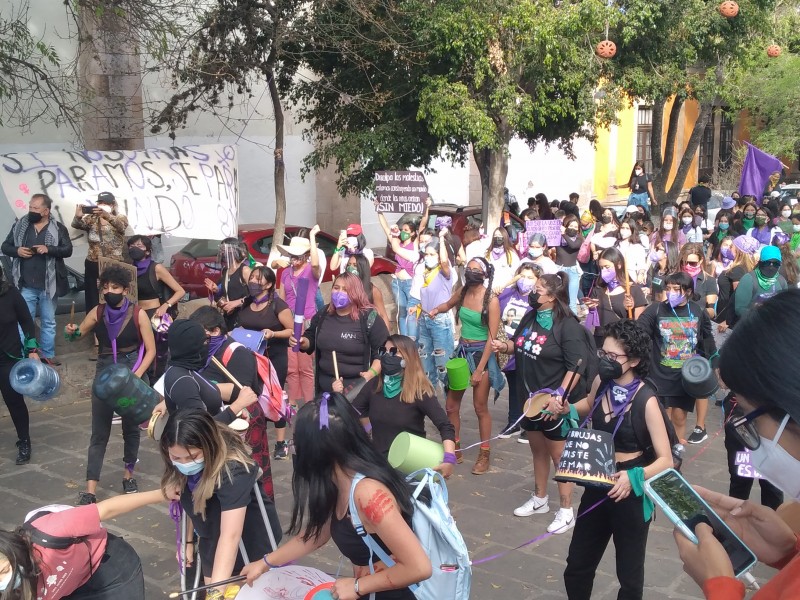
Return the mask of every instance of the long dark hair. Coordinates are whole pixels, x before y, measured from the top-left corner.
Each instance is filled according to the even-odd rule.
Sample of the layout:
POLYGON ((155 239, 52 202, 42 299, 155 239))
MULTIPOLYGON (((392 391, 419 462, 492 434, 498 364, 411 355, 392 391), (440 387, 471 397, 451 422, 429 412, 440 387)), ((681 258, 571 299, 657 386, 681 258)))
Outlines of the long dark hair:
POLYGON ((403 478, 389 464, 386 458, 374 448, 361 425, 356 419, 348 402, 344 396, 334 393, 327 395, 328 427, 320 426, 320 409, 322 397, 304 405, 296 415, 294 438, 296 457, 292 482, 294 502, 289 530, 290 534, 301 535, 304 542, 318 539, 326 523, 335 518, 339 492, 335 482, 335 467, 347 472, 360 473, 385 485, 392 494, 402 514, 408 518, 413 512, 409 491, 403 478))
POLYGON ((269 301, 273 301, 276 293, 276 276, 274 271, 269 267, 263 265, 252 268, 248 282, 249 283, 254 277, 258 277, 271 286, 267 294, 269 301))
MULTIPOLYGON (((619 249, 614 247, 610 247, 602 251, 598 259, 606 260, 613 263, 618 283, 623 284, 626 280, 626 264, 625 257, 619 249)), ((608 285, 599 273, 595 284, 606 289, 608 285)))
MULTIPOLYGON (((482 264, 484 268, 484 272, 488 278, 488 283, 485 289, 481 312, 481 323, 488 328, 489 324, 488 315, 489 309, 489 305, 491 298, 494 273, 494 266, 482 257, 478 256, 471 259, 468 262, 476 261, 482 264)), ((458 303, 458 307, 463 306, 464 300, 467 292, 470 286, 465 284, 462 288, 460 297, 458 303)), ((456 323, 459 323, 459 311, 456 311, 456 323)))
POLYGON ((345 265, 347 268, 350 259, 354 259, 356 262, 356 267, 358 275, 362 282, 365 291, 370 303, 374 303, 373 292, 373 286, 371 280, 371 269, 367 258, 362 254, 355 254, 347 257, 347 261, 345 265))
POLYGON ((0 593, 1 598, 32 600, 37 597, 37 580, 41 573, 39 562, 38 552, 33 546, 25 531, 20 527, 12 531, 0 531, 0 555, 4 556, 9 562, 11 571, 11 579, 5 591, 0 593), (17 590, 11 589, 18 573, 23 584, 17 590))
POLYGON ((555 274, 547 274, 540 277, 537 283, 541 283, 554 298, 553 317, 554 322, 560 322, 569 317, 577 319, 576 315, 572 311, 569 306, 569 297, 568 293, 569 281, 569 275, 565 272, 561 271, 555 274))

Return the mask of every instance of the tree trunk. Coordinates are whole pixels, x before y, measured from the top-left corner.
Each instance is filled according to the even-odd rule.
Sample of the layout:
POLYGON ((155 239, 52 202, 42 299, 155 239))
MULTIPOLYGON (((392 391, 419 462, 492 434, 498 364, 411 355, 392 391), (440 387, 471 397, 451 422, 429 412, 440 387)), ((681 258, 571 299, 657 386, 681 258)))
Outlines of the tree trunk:
POLYGON ((500 225, 504 202, 504 191, 508 169, 509 144, 511 137, 510 130, 504 122, 498 129, 502 144, 496 149, 473 150, 473 154, 479 170, 481 180, 482 200, 482 220, 486 235, 490 235, 493 230, 500 225))
POLYGON ((654 159, 653 189, 658 205, 668 201, 667 194, 667 184, 674 159, 679 120, 684 101, 676 97, 670 111, 665 141, 663 135, 663 112, 666 105, 666 99, 659 100, 653 107, 653 122, 651 134, 651 149, 654 159), (658 167, 656 171, 656 150, 658 154, 658 167))
POLYGON ((271 100, 275 122, 274 178, 275 204, 274 230, 273 237, 273 247, 277 244, 283 244, 284 240, 286 220, 285 167, 284 154, 284 117, 279 94, 275 80, 274 71, 269 70, 267 74, 267 82, 271 100))
POLYGON ((700 105, 700 112, 696 121, 680 162, 675 177, 666 196, 667 200, 672 201, 676 200, 681 192, 696 152, 700 144, 705 128, 708 123, 713 111, 713 104, 708 103, 700 105))

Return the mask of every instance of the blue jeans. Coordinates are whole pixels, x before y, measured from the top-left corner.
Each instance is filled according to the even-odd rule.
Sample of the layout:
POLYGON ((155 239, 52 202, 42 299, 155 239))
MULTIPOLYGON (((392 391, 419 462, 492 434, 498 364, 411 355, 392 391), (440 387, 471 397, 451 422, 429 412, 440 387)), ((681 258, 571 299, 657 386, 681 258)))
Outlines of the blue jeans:
MULTIPOLYGON (((475 372, 476 368, 480 361, 485 348, 485 342, 477 342, 465 343, 462 341, 459 345, 456 355, 464 357, 467 361, 471 374, 475 372)), ((501 372, 494 353, 490 353, 486 368, 489 374, 490 387, 499 393, 505 385, 505 381, 501 372)))
POLYGON ((51 358, 55 356, 55 346, 56 320, 55 311, 57 302, 56 298, 49 298, 45 290, 23 287, 21 293, 28 307, 31 316, 35 318, 38 309, 40 320, 40 337, 39 341, 41 349, 42 357, 51 358))
POLYGON ((642 193, 634 193, 630 194, 628 201, 628 206, 643 206, 646 210, 649 206, 649 194, 646 192, 642 193))
POLYGON ((325 304, 322 293, 320 288, 317 288, 317 290, 315 298, 315 304, 317 311, 321 310, 325 305, 325 304))
POLYGON ((569 294, 569 306, 573 313, 577 314, 578 304, 578 300, 580 292, 580 287, 581 277, 583 272, 580 266, 576 264, 576 266, 569 267, 563 266, 558 267, 560 271, 566 272, 569 276, 568 290, 569 294))
MULTIPOLYGON (((419 322, 416 312, 411 313, 407 313, 405 321, 406 323, 406 335, 413 340, 418 340, 419 322)), ((412 308, 416 307, 420 304, 419 300, 409 296, 408 301, 407 311, 412 308)))
POLYGON ((400 335, 408 335, 408 328, 407 324, 408 316, 408 308, 410 300, 410 293, 412 282, 411 278, 404 280, 393 278, 391 285, 397 308, 398 314, 398 330, 400 335))
POLYGON ((446 389, 447 381, 446 363, 452 357, 454 349, 453 322, 450 312, 439 314, 432 318, 422 313, 418 321, 418 344, 420 357, 424 370, 435 390, 440 382, 446 389))

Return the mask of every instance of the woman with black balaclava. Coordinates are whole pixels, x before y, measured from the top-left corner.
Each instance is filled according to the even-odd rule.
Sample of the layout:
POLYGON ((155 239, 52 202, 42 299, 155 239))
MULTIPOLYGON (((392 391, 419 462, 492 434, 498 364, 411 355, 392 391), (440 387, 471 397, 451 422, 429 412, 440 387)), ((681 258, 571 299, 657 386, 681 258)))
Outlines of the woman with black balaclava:
POLYGON ((752 308, 758 306, 779 292, 787 289, 788 285, 785 279, 779 273, 782 262, 780 249, 774 246, 766 246, 762 248, 756 268, 752 271, 743 275, 738 284, 734 298, 734 309, 738 321, 752 308))

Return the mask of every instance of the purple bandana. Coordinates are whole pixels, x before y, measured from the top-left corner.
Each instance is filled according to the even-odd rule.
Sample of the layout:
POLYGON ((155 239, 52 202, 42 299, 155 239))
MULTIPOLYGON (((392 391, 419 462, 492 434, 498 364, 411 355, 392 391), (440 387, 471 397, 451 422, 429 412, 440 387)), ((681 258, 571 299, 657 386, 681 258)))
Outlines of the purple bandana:
POLYGON ((141 276, 146 273, 152 261, 149 257, 133 263, 136 267, 138 276, 141 276))
POLYGON ((120 307, 116 308, 106 304, 103 314, 103 319, 112 346, 115 363, 116 361, 116 339, 119 335, 126 317, 130 303, 127 297, 125 297, 120 307))
POLYGON ((222 346, 227 338, 227 335, 221 335, 217 336, 211 336, 209 339, 208 353, 208 357, 206 363, 206 369, 208 367, 216 353, 222 346))

